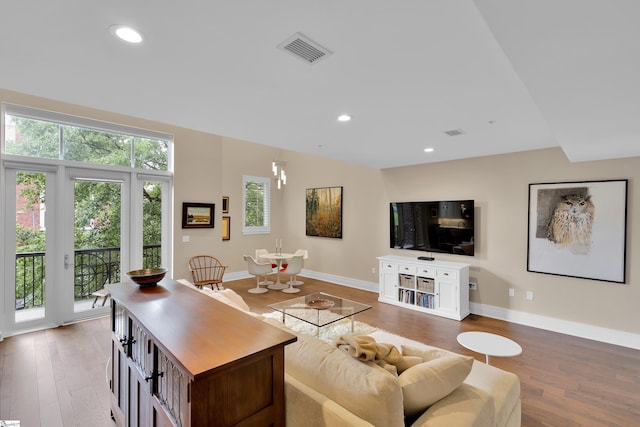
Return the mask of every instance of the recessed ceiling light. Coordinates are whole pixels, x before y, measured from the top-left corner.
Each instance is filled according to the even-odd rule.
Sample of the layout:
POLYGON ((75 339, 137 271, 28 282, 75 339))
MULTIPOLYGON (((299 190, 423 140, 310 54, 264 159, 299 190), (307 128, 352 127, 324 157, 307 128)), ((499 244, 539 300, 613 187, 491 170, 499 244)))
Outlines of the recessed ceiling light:
POLYGON ((429 153, 434 151, 434 148, 428 147, 429 148, 425 148, 424 151, 424 152, 429 153))
POLYGON ((338 121, 345 122, 347 122, 351 120, 351 116, 346 114, 345 114, 338 116, 338 121))
POLYGON ((142 37, 140 33, 136 30, 130 27, 121 25, 112 25, 110 28, 111 31, 115 36, 124 41, 135 44, 142 42, 142 37))

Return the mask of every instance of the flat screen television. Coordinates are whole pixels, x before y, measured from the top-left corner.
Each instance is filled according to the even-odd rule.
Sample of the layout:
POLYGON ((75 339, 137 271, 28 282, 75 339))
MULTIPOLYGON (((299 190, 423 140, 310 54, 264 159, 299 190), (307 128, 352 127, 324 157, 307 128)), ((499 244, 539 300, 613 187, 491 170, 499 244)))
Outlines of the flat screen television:
POLYGON ((474 256, 474 200, 454 200, 447 201, 390 202, 390 248, 401 249, 474 256))

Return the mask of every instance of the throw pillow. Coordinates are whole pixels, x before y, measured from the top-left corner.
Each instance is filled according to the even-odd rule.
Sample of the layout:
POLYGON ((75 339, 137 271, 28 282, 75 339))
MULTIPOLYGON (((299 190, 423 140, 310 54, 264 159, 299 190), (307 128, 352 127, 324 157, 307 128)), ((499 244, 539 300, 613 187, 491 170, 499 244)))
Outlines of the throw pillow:
POLYGON ((440 357, 458 355, 455 353, 451 352, 434 347, 415 347, 402 344, 401 348, 403 356, 416 356, 422 358, 426 362, 440 357))
POLYGON ((395 365, 399 374, 403 373, 405 371, 411 367, 421 363, 424 361, 421 357, 413 356, 404 356, 403 355, 402 360, 398 361, 395 365))
POLYGON ((402 373, 398 378, 402 391, 405 416, 410 417, 420 414, 434 403, 448 395, 461 385, 471 370, 474 358, 460 355, 442 357, 413 366, 402 373))

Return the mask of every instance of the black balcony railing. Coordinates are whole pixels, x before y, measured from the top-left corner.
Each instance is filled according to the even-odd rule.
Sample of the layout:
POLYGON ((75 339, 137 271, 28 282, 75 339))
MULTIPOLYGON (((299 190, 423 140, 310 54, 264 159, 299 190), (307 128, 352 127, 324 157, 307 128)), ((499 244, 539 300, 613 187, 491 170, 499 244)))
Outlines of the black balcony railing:
MULTIPOLYGON (((88 298, 92 293, 110 283, 117 283, 121 281, 120 262, 120 248, 106 248, 102 249, 87 249, 74 251, 74 297, 76 301, 88 298)), ((16 309, 43 307, 45 300, 45 252, 40 252, 16 253, 16 300, 15 305, 16 309)), ((147 245, 143 247, 143 268, 161 266, 161 245, 157 245, 147 245)))

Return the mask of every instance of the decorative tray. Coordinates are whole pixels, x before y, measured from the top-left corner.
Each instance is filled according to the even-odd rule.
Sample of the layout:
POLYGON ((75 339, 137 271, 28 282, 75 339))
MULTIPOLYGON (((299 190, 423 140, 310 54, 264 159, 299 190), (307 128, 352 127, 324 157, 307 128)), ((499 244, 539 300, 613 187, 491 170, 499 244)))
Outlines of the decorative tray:
POLYGON ((334 301, 325 299, 314 299, 316 300, 311 300, 306 303, 308 307, 320 310, 323 310, 328 309, 334 306, 334 301))

